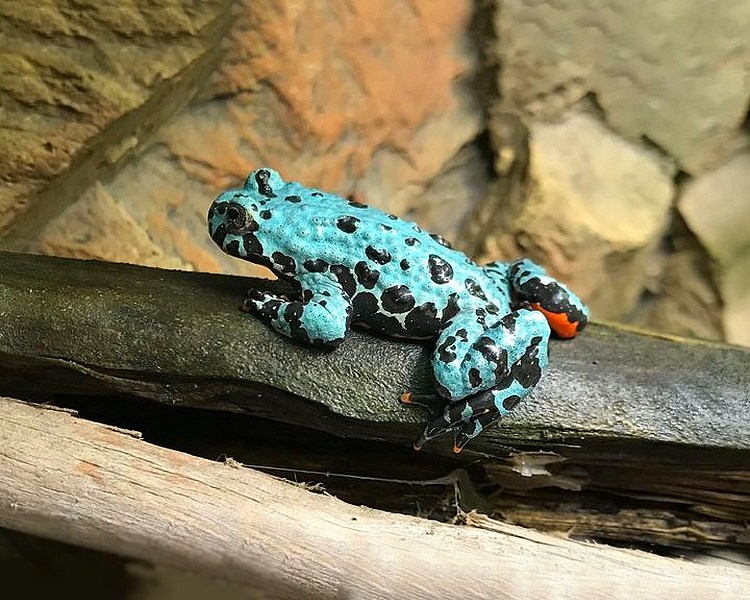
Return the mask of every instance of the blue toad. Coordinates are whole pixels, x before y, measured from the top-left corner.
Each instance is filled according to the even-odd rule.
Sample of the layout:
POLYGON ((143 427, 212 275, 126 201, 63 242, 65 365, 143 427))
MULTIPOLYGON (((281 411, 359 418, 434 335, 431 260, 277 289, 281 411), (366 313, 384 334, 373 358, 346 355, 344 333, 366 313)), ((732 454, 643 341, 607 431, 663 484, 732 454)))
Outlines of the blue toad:
MULTIPOLYGON (((459 452, 471 439, 518 404, 538 382, 548 359, 548 340, 552 331, 562 338, 574 337, 587 323, 589 311, 575 294, 527 258, 510 263, 495 262, 482 266, 418 226, 369 206, 292 182, 285 182, 275 170, 260 168, 249 174, 243 188, 220 193, 208 211, 208 232, 224 253, 268 267, 282 279, 293 280, 299 287, 299 297, 291 300, 260 290, 251 290, 243 307, 266 321, 276 331, 306 344, 335 346, 342 342, 350 325, 361 325, 387 335, 418 340, 435 340, 436 347, 432 361, 436 390, 448 405, 430 420, 416 442, 417 450, 427 441, 454 430, 454 451, 459 452)), ((414 400, 408 392, 401 397, 405 403, 414 400)))

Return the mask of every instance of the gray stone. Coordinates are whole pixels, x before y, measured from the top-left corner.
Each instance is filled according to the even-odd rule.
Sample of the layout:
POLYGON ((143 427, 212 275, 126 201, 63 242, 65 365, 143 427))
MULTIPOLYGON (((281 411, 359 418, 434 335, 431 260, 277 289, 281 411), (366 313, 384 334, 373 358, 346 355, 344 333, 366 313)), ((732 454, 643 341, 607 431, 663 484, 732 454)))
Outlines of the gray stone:
POLYGON ((551 3, 534 0, 503 0, 497 14, 498 52, 502 67, 499 84, 508 109, 541 116, 555 116, 588 94, 593 94, 606 115, 609 125, 633 140, 645 135, 676 159, 683 169, 692 172, 720 163, 745 139, 738 129, 745 117, 750 96, 750 36, 750 1, 722 2, 713 9, 698 0, 664 0, 652 3, 646 0, 557 0, 551 3))
POLYGON ((597 317, 620 318, 633 309, 643 289, 648 264, 667 224, 673 193, 673 185, 669 169, 656 153, 621 139, 590 115, 573 113, 560 123, 532 125, 530 129, 530 182, 528 196, 504 232, 497 239, 497 251, 507 257, 527 253, 569 284, 589 303, 597 317))
POLYGON ((687 185, 678 206, 680 212, 688 225, 715 261, 717 272, 717 281, 724 305, 723 319, 726 338, 729 342, 750 345, 750 153, 746 152, 736 156, 725 165, 696 179, 687 185))

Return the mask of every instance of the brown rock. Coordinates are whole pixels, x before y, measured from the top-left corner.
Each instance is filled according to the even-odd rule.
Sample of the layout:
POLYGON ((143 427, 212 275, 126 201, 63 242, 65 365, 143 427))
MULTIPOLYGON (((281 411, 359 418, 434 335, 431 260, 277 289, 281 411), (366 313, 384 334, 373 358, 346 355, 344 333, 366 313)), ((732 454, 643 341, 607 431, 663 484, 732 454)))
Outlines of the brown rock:
POLYGON ((402 203, 393 210, 409 219, 415 219, 430 232, 436 233, 449 240, 457 247, 469 253, 473 252, 472 241, 462 237, 462 229, 471 214, 486 196, 490 183, 490 174, 481 150, 476 142, 462 148, 455 157, 442 166, 440 170, 416 196, 402 199, 402 203))
POLYGON ((0 233, 10 230, 2 245, 21 248, 48 220, 55 217, 120 156, 117 150, 132 146, 132 139, 142 140, 178 106, 190 100, 192 82, 209 70, 211 59, 219 54, 216 20, 226 12, 228 1, 216 0, 200 3, 176 1, 165 5, 133 2, 103 3, 93 0, 45 0, 36 3, 6 2, 0 6, 0 37, 5 45, 0 61, 0 178, 6 185, 0 192, 0 233), (162 96, 174 92, 168 101, 162 96))
POLYGON ((241 184, 250 169, 266 164, 280 170, 284 177, 343 194, 356 193, 362 200, 420 221, 450 236, 482 189, 476 165, 482 159, 468 145, 481 128, 481 115, 460 80, 474 66, 466 31, 472 3, 465 0, 437 5, 428 1, 357 5, 272 2, 246 2, 228 40, 227 55, 210 89, 205 89, 200 100, 158 132, 155 147, 140 154, 105 185, 160 248, 201 270, 260 274, 269 272, 221 255, 205 233, 205 213, 212 198, 225 187, 241 184))
MULTIPOLYGON (((436 5, 428 0, 372 3, 293 4, 272 0, 239 2, 228 31, 223 31, 221 18, 229 3, 215 1, 191 8, 178 3, 152 9, 138 4, 101 5, 92 1, 86 10, 72 10, 66 1, 41 5, 40 12, 13 5, 5 10, 10 19, 1 25, 18 41, 15 53, 6 58, 4 104, 19 108, 0 124, 0 139, 10 151, 4 176, 12 182, 0 197, 0 227, 13 225, 3 241, 4 247, 28 248, 43 229, 45 238, 35 247, 67 254, 256 274, 265 271, 221 255, 205 233, 205 210, 219 189, 241 183, 249 170, 265 163, 279 169, 286 177, 341 193, 355 192, 368 201, 400 213, 435 214, 430 199, 439 196, 451 202, 456 223, 480 190, 479 185, 463 186, 462 170, 477 172, 466 160, 468 143, 480 132, 481 116, 464 84, 476 60, 466 33, 473 3, 468 0, 436 5), (100 211, 110 209, 144 235, 131 249, 125 243, 100 245, 112 233, 98 229, 110 224, 100 211), (204 85, 197 102, 181 112, 221 49, 226 54, 210 85, 204 85), (44 31, 44 43, 24 43, 29 31, 44 31), (21 136, 13 129, 15 121, 29 126, 21 136), (81 207, 60 214, 80 196, 81 207), (81 236, 82 222, 92 230, 81 236)), ((446 232, 454 231, 442 210, 436 220, 446 232)))
MULTIPOLYGON (((436 170, 466 142, 466 110, 460 104, 469 102, 464 92, 454 90, 455 81, 471 68, 475 53, 469 48, 467 30, 473 4, 468 0, 440 4, 429 0, 398 0, 386 3, 301 3, 296 5, 276 0, 247 1, 231 34, 229 50, 216 79, 217 89, 232 95, 227 123, 235 132, 237 150, 246 159, 271 161, 282 171, 295 174, 300 180, 314 180, 323 188, 337 187, 359 178, 367 171, 378 151, 390 151, 412 165, 411 171, 436 170), (458 137, 454 132, 457 128, 465 133, 458 137), (247 90, 259 93, 245 96, 247 90)), ((175 152, 179 155, 179 139, 170 138, 175 152)), ((397 179, 392 173, 381 173, 386 180, 397 179)), ((476 133, 478 117, 474 115, 474 126, 471 131, 476 133)))
POLYGON ((678 246, 675 251, 662 258, 658 265, 658 269, 648 277, 646 284, 649 294, 647 299, 639 304, 635 312, 628 318, 628 322, 654 330, 686 337, 691 337, 712 340, 724 340, 722 321, 721 298, 714 282, 714 274, 705 252, 699 245, 692 234, 678 234, 671 243, 678 246))
POLYGON ((644 286, 646 268, 667 223, 673 190, 669 169, 655 153, 620 139, 590 115, 572 114, 558 124, 533 124, 530 129, 530 180, 528 194, 523 203, 510 209, 504 231, 488 242, 486 258, 512 257, 528 254, 572 286, 588 303, 598 318, 621 318, 633 309, 644 286))
POLYGON ((120 207, 160 250, 165 260, 171 262, 175 261, 198 270, 217 272, 231 271, 240 274, 255 276, 271 276, 267 269, 229 256, 221 252, 208 235, 206 224, 206 212, 216 193, 192 177, 188 177, 182 165, 174 161, 164 146, 152 145, 149 149, 127 164, 103 186, 117 201, 120 207))
POLYGON ((51 222, 41 233, 33 249, 39 252, 65 257, 125 262, 171 268, 189 269, 190 265, 178 259, 167 255, 149 239, 148 235, 106 190, 102 185, 96 185, 76 203, 65 210, 61 216, 51 222))

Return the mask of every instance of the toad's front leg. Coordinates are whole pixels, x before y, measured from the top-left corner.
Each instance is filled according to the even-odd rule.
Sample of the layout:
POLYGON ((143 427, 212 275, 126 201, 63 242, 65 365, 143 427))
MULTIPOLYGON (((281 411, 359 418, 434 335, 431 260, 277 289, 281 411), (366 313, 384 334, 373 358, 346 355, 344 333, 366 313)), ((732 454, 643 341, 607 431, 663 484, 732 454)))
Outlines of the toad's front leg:
POLYGON ((244 311, 255 313, 270 325, 274 330, 295 340, 306 344, 315 345, 336 346, 342 342, 351 324, 352 308, 351 301, 338 282, 330 279, 323 273, 306 273, 298 277, 302 293, 302 301, 290 301, 277 295, 258 290, 251 290, 242 307, 244 311))

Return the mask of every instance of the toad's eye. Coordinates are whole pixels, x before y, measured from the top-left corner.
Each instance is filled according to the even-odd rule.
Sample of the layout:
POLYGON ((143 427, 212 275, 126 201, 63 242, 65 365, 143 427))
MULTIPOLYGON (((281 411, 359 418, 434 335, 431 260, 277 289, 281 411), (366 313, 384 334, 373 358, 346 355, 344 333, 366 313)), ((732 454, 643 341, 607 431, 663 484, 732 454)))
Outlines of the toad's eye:
POLYGON ((246 210, 241 206, 237 204, 230 204, 226 211, 226 221, 230 228, 238 230, 242 229, 246 226, 247 218, 246 210))

